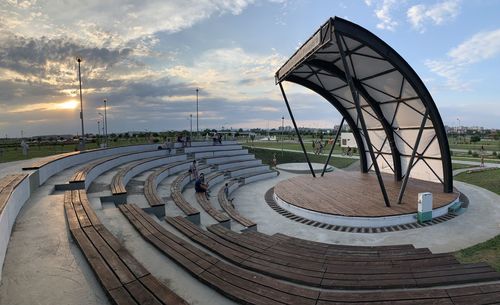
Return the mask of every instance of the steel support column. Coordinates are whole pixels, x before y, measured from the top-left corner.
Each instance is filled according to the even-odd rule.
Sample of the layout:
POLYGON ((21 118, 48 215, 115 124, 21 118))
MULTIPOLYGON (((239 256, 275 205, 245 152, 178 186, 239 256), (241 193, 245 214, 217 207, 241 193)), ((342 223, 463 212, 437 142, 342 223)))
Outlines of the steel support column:
POLYGON ((304 153, 307 162, 313 177, 316 177, 307 153, 297 126, 292 112, 290 107, 285 93, 281 82, 279 82, 280 89, 281 91, 289 113, 300 143, 304 153))
POLYGON ((340 124, 339 128, 337 132, 333 143, 331 148, 327 159, 321 174, 321 177, 323 177, 329 162, 332 154, 334 150, 335 145, 341 132, 345 118, 343 117, 340 124))
POLYGON ((400 190, 397 201, 398 204, 401 204, 407 184, 407 183, 409 179, 411 170, 413 166, 413 162, 418 149, 423 132, 427 120, 428 112, 427 107, 424 115, 415 143, 410 159, 405 176, 404 177, 400 190))
POLYGON ((336 40, 341 56, 346 76, 354 102, 356 107, 358 118, 361 124, 370 155, 377 177, 386 206, 390 208, 390 203, 380 171, 379 167, 374 154, 372 146, 366 126, 363 115, 360 105, 359 96, 359 92, 357 91, 352 78, 348 64, 346 59, 345 54, 339 34, 335 31, 335 36, 336 40))

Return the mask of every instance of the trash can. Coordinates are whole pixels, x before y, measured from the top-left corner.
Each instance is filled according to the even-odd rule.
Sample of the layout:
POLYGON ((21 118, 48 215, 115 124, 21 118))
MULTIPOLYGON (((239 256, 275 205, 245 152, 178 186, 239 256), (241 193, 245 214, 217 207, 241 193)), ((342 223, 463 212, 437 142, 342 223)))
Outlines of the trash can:
POLYGON ((419 193, 418 196, 418 206, 417 219, 419 223, 421 223, 432 220, 432 193, 428 192, 423 192, 425 193, 419 193))

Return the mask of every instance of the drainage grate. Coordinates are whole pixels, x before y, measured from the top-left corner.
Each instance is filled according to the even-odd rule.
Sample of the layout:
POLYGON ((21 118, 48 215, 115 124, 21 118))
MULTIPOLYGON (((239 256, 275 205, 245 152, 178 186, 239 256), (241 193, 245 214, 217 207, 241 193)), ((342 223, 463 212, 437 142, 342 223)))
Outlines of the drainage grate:
POLYGON ((425 227, 438 224, 454 218, 459 215, 457 214, 451 213, 435 218, 431 221, 422 224, 417 222, 413 223, 392 226, 371 228, 361 227, 357 227, 341 226, 314 221, 294 214, 289 211, 284 209, 277 205, 273 197, 274 192, 274 188, 270 188, 265 194, 265 201, 275 211, 291 220, 301 223, 328 230, 344 232, 359 233, 376 233, 393 232, 413 229, 425 227))

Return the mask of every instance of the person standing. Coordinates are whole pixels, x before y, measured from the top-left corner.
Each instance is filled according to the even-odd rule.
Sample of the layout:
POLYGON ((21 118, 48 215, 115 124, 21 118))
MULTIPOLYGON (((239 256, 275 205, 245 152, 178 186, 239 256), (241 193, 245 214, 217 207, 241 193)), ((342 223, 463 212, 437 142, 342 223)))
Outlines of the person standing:
POLYGON ((198 171, 197 167, 196 160, 193 160, 193 161, 189 169, 189 171, 191 175, 191 179, 193 180, 198 178, 198 171))
POLYGON ((22 148, 22 152, 25 157, 29 156, 28 155, 29 145, 23 140, 22 140, 20 145, 22 148))

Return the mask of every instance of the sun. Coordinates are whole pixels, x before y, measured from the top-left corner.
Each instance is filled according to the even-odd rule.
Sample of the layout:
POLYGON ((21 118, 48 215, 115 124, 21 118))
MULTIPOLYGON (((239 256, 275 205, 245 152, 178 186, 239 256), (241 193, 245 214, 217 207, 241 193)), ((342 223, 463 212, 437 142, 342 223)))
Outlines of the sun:
POLYGON ((70 100, 65 102, 59 103, 57 104, 56 108, 59 109, 73 109, 77 108, 78 104, 78 101, 74 100, 70 100))

